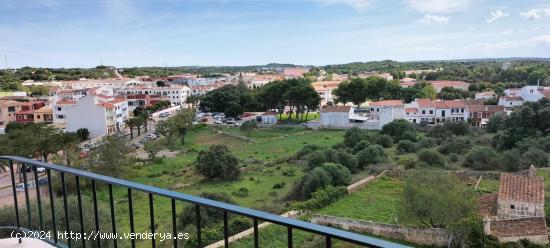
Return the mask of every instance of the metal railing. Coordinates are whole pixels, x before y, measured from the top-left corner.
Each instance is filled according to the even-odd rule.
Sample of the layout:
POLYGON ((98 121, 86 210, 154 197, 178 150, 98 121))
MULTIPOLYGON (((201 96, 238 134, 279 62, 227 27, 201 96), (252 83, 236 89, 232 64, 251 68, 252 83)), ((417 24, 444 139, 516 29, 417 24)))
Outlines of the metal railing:
MULTIPOLYGON (((61 180, 63 207, 65 218, 65 228, 69 229, 69 217, 67 199, 67 188, 66 175, 73 175, 76 179, 76 190, 81 234, 84 234, 84 225, 82 209, 82 190, 80 184, 81 179, 91 180, 91 187, 93 203, 95 231, 100 232, 98 209, 98 204, 96 184, 101 183, 108 185, 111 226, 113 233, 116 233, 115 208, 113 194, 113 186, 127 188, 127 195, 130 231, 134 233, 134 214, 132 192, 136 191, 145 192, 148 196, 151 233, 155 233, 154 200, 156 196, 171 199, 172 236, 177 237, 176 212, 176 202, 187 202, 195 205, 196 221, 196 234, 198 247, 203 247, 201 239, 201 207, 214 208, 223 211, 224 235, 225 247, 229 247, 228 214, 233 214, 253 219, 254 235, 254 247, 260 247, 259 238, 258 222, 263 221, 285 226, 287 230, 287 241, 288 247, 293 247, 293 230, 295 229, 323 236, 325 240, 326 247, 332 247, 334 239, 368 247, 407 247, 398 244, 379 239, 307 222, 268 213, 235 205, 212 200, 156 187, 149 186, 130 181, 115 178, 71 168, 15 156, 0 156, 0 160, 8 161, 11 177, 13 191, 14 209, 17 226, 12 228, 18 231, 25 231, 33 228, 29 195, 28 179, 26 174, 27 168, 31 167, 34 174, 34 183, 36 190, 36 199, 38 210, 40 232, 44 230, 41 194, 37 168, 45 168, 51 213, 50 212, 53 232, 53 240, 43 240, 48 243, 58 247, 73 246, 71 239, 67 239, 67 244, 63 244, 57 237, 58 227, 56 221, 52 183, 52 172, 58 173, 61 180), (14 163, 21 163, 23 174, 25 202, 28 226, 23 226, 20 220, 20 215, 14 170, 14 163)), ((157 246, 154 236, 151 240, 151 247, 157 246)), ((174 238, 173 247, 178 247, 178 240, 174 238)), ((135 247, 136 243, 132 238, 130 247, 135 247)), ((117 240, 113 238, 113 246, 117 247, 117 240)), ((82 240, 82 246, 86 247, 85 240, 82 240)), ((97 240, 96 248, 100 246, 99 240, 97 240)))

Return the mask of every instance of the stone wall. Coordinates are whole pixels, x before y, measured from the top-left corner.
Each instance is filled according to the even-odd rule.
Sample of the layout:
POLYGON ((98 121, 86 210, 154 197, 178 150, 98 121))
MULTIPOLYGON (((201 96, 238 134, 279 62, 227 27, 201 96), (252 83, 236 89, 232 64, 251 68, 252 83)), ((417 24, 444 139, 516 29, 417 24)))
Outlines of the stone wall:
POLYGON ((379 223, 375 222, 336 217, 323 215, 314 215, 311 221, 312 223, 335 227, 351 231, 368 233, 379 236, 392 239, 405 241, 425 246, 432 246, 445 247, 447 246, 451 235, 449 231, 445 229, 433 228, 420 228, 403 226, 399 225, 379 223))
POLYGON ((544 203, 536 203, 513 201, 499 201, 498 204, 497 216, 501 219, 514 219, 521 218, 540 217, 544 217, 545 213, 544 212, 544 203), (514 208, 511 207, 514 206, 514 208))
MULTIPOLYGON (((485 179, 490 179, 499 180, 500 178, 500 172, 484 171, 459 170, 461 171, 453 171, 448 173, 455 173, 458 177, 462 179, 475 181, 479 179, 479 177, 483 177, 485 179)), ((391 170, 386 173, 386 175, 394 177, 405 177, 410 173, 414 171, 415 170, 391 170)), ((521 173, 525 173, 523 172, 519 172, 518 174, 521 173)))

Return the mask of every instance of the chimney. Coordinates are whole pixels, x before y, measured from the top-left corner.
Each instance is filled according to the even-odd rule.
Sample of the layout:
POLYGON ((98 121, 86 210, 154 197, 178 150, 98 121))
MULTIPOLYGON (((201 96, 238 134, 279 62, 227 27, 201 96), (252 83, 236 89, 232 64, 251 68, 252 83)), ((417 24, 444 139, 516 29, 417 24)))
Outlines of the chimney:
POLYGON ((531 165, 528 170, 528 176, 531 177, 535 176, 536 174, 536 169, 534 165, 531 165))

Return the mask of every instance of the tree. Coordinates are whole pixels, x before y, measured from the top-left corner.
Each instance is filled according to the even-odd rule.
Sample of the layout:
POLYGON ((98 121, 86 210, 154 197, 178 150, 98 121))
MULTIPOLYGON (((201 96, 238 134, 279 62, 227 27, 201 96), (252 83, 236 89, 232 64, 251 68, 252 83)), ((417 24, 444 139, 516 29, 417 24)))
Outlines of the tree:
POLYGON ((498 160, 497 162, 498 154, 494 150, 489 147, 483 146, 475 146, 470 152, 467 156, 465 160, 463 166, 471 168, 477 170, 490 170, 495 169, 498 165, 498 160))
POLYGON ((49 154, 55 153, 59 150, 59 146, 55 138, 57 134, 57 130, 50 126, 42 125, 37 125, 33 127, 35 135, 36 141, 35 146, 36 144, 36 151, 41 155, 44 162, 48 162, 48 158, 49 154))
POLYGON ((373 76, 366 79, 366 97, 371 100, 373 101, 377 101, 381 99, 389 84, 387 80, 383 78, 377 76, 373 76))
POLYGON ((134 138, 134 134, 133 131, 135 127, 139 126, 138 120, 134 118, 130 118, 126 120, 125 121, 125 125, 130 129, 130 133, 131 137, 129 138, 133 139, 134 138))
POLYGON ((395 120, 383 126, 382 129, 381 133, 389 135, 394 138, 396 142, 404 138, 409 135, 408 132, 412 132, 416 137, 416 131, 410 122, 402 119, 400 120, 395 120))
POLYGON ((547 167, 549 163, 550 159, 549 155, 545 152, 540 149, 534 147, 530 147, 526 152, 522 154, 521 158, 524 169, 531 165, 533 165, 537 167, 547 167))
POLYGON ((201 96, 196 95, 192 95, 187 97, 185 102, 190 105, 192 109, 196 109, 197 106, 201 99, 201 96))
POLYGON ((349 169, 344 166, 340 164, 334 163, 325 163, 319 168, 321 168, 328 172, 332 179, 331 181, 331 185, 336 186, 346 186, 350 184, 352 179, 351 174, 349 169))
POLYGON ((212 145, 208 150, 204 150, 199 152, 197 159, 196 166, 197 171, 204 176, 210 179, 214 179, 229 180, 237 179, 240 173, 239 164, 238 160, 229 150, 227 146, 223 145, 212 145))
POLYGON ((419 223, 427 227, 447 228, 465 218, 471 215, 476 208, 475 194, 472 187, 469 187, 458 179, 456 176, 450 173, 430 171, 415 171, 405 178, 405 186, 399 204, 398 217, 406 222, 415 223, 419 223))
POLYGON ((80 139, 77 133, 73 132, 61 132, 56 134, 56 142, 60 147, 63 152, 63 155, 65 160, 66 166, 71 167, 71 153, 73 153, 77 150, 80 139))
POLYGON ((97 168, 101 172, 118 178, 122 174, 129 163, 129 159, 127 157, 128 152, 129 154, 129 149, 127 145, 128 142, 126 138, 115 136, 107 136, 103 138, 103 141, 99 147, 92 152, 91 158, 89 162, 93 169, 97 168))
POLYGON ((78 136, 80 139, 80 141, 84 141, 89 139, 90 132, 89 131, 87 128, 78 128, 76 132, 78 136))
POLYGON ((352 148, 356 146, 356 144, 365 139, 368 137, 366 132, 358 128, 354 127, 347 130, 346 131, 344 135, 344 141, 343 141, 346 146, 352 148))
POLYGON ((429 99, 434 100, 436 99, 437 93, 435 89, 432 85, 428 84, 422 88, 422 93, 424 97, 429 99))
POLYGON ((161 80, 157 80, 159 81, 156 81, 156 86, 159 87, 163 87, 167 86, 165 82, 161 80))
POLYGON ((500 129, 502 126, 506 117, 505 113, 495 113, 494 115, 490 117, 489 121, 487 124, 487 131, 490 133, 497 133, 500 129))
POLYGON ((332 175, 324 169, 320 167, 317 167, 304 176, 299 184, 302 187, 297 187, 300 191, 301 199, 309 199, 312 193, 324 186, 331 185, 332 181, 332 175))
POLYGON ((241 130, 246 132, 247 134, 247 136, 251 136, 251 132, 255 129, 257 128, 257 122, 254 120, 248 120, 250 121, 245 121, 240 128, 241 130))
POLYGON ((458 88, 448 87, 444 87, 437 95, 439 99, 446 100, 463 99, 467 99, 472 97, 472 94, 468 91, 463 90, 458 88))
POLYGON ((417 147, 416 143, 413 142, 409 140, 403 140, 399 141, 396 148, 399 153, 412 153, 416 151, 417 147))
POLYGON ((362 103, 366 101, 368 95, 367 90, 367 80, 360 78, 354 78, 349 81, 342 82, 338 86, 336 90, 335 88, 334 95, 337 97, 338 101, 342 103, 351 102, 359 107, 362 103))
POLYGON ((384 163, 387 159, 387 156, 382 146, 378 145, 372 145, 357 153, 356 157, 357 156, 359 168, 365 168, 367 165, 374 164, 384 163))
POLYGON ((149 158, 149 160, 153 161, 156 160, 156 157, 159 151, 160 152, 162 149, 162 147, 159 142, 154 140, 149 140, 151 141, 147 141, 144 145, 144 149, 147 153, 149 158))
POLYGON ((417 153, 418 160, 425 163, 430 166, 437 167, 443 167, 446 165, 446 161, 444 157, 438 152, 434 150, 430 149, 423 149, 417 153))

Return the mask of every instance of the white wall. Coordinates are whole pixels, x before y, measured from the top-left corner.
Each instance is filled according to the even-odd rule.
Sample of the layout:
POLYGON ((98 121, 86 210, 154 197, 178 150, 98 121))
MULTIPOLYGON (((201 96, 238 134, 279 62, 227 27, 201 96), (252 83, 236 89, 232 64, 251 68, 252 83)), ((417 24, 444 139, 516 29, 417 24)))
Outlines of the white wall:
POLYGON ((350 117, 350 113, 348 112, 331 112, 325 113, 321 112, 320 117, 321 127, 326 128, 348 128, 350 127, 350 123, 349 121, 350 117))
POLYGON ((106 113, 104 108, 96 105, 92 96, 88 96, 80 100, 77 105, 67 109, 66 114, 67 131, 74 132, 80 128, 87 128, 90 133, 90 138, 95 138, 107 134, 106 113))

